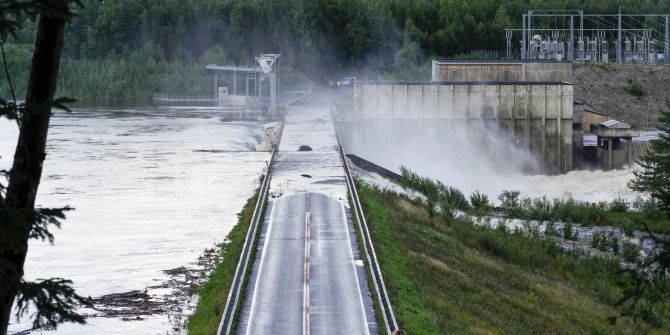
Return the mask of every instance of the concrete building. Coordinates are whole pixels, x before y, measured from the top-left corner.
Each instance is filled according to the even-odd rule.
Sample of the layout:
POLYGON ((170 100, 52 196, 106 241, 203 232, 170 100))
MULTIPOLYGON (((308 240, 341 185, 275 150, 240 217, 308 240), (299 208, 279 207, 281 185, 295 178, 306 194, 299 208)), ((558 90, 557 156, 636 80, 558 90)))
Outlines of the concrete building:
POLYGON ((398 136, 402 138, 430 137, 423 139, 423 143, 441 140, 440 133, 447 133, 458 128, 465 128, 484 137, 495 134, 495 140, 510 141, 514 146, 530 153, 540 162, 543 172, 553 173, 566 172, 573 168, 572 147, 572 115, 573 85, 565 82, 523 82, 501 81, 476 82, 432 81, 428 82, 356 82, 354 89, 354 110, 347 127, 343 127, 345 145, 356 146, 355 141, 364 142, 369 146, 386 145, 385 141, 396 140, 385 134, 414 134, 410 136, 398 136))
POLYGON ((575 130, 580 130, 586 132, 591 132, 591 125, 596 125, 609 120, 609 117, 605 114, 596 110, 595 108, 584 102, 575 101, 573 104, 573 117, 575 126, 575 130))
POLYGON ((631 126, 623 122, 615 120, 609 120, 596 125, 591 126, 591 132, 597 136, 597 160, 600 166, 608 170, 620 168, 626 166, 630 166, 633 162, 633 143, 632 138, 640 135, 640 131, 632 129, 631 126))
POLYGON ((537 60, 529 61, 518 60, 510 61, 474 61, 470 60, 466 61, 450 60, 434 60, 432 63, 432 81, 554 81, 573 82, 572 62, 542 61, 537 60))

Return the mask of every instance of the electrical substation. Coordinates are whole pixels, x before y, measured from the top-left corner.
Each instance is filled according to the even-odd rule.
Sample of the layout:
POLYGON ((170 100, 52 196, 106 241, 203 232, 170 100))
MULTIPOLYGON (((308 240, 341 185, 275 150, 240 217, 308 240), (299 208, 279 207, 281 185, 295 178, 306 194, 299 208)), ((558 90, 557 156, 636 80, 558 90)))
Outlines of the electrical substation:
POLYGON ((579 63, 654 64, 670 64, 670 23, 668 14, 585 14, 583 10, 553 11, 544 10, 540 11, 530 10, 522 16, 522 27, 506 29, 506 55, 508 59, 571 61, 579 63))

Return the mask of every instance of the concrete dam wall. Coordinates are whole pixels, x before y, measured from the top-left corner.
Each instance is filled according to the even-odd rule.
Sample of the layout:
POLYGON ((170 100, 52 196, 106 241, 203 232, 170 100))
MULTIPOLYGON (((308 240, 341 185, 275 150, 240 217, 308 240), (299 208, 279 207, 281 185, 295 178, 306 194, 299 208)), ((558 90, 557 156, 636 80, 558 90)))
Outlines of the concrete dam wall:
POLYGON ((423 150, 429 150, 431 155, 437 159, 445 159, 469 165, 471 169, 481 164, 506 165, 511 173, 521 170, 548 173, 566 172, 573 168, 572 153, 572 85, 564 82, 358 82, 354 88, 354 112, 342 118, 338 124, 342 143, 347 152, 356 154, 390 169, 397 170, 400 165, 413 166, 405 159, 423 150))
POLYGON ((556 81, 573 82, 573 77, 572 62, 538 61, 482 61, 434 60, 432 63, 432 81, 556 81))

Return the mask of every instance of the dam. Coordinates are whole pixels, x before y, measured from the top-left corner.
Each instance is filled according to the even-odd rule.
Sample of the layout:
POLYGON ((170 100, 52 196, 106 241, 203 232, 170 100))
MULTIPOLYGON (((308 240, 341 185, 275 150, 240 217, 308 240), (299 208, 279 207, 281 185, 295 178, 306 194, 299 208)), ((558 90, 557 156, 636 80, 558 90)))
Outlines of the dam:
POLYGON ((439 156, 462 154, 455 146, 454 134, 467 137, 469 143, 476 142, 471 150, 482 150, 482 156, 486 151, 493 150, 492 155, 501 154, 500 147, 510 151, 504 156, 517 158, 522 169, 528 171, 540 171, 546 173, 563 173, 573 169, 572 139, 573 117, 573 87, 571 83, 562 81, 515 81, 499 80, 477 81, 356 82, 353 91, 353 109, 338 111, 338 127, 343 147, 348 152, 360 155, 390 168, 398 168, 400 162, 388 162, 389 155, 398 156, 428 147, 439 156), (395 152, 369 151, 363 152, 365 148, 393 147, 395 152))

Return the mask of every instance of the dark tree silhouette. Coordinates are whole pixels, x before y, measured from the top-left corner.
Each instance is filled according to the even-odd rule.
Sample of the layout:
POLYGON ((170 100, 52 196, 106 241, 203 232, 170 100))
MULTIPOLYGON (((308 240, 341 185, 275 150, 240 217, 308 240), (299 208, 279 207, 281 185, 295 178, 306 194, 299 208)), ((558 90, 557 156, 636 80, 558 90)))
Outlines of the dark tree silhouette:
POLYGON ((44 325, 54 326, 64 321, 84 322, 83 317, 75 312, 76 304, 87 302, 75 293, 69 280, 58 278, 28 282, 23 280, 23 270, 30 237, 53 241, 53 236, 48 229, 49 225, 61 226, 59 220, 64 218, 64 212, 69 208, 53 209, 35 209, 35 200, 42 173, 51 109, 71 99, 54 99, 65 25, 73 15, 70 9, 70 2, 81 5, 79 1, 65 0, 44 0, 22 1, 0 1, 0 32, 4 39, 15 32, 20 22, 12 17, 38 19, 38 27, 25 103, 19 104, 15 101, 0 101, 0 115, 17 121, 20 129, 19 137, 11 170, 1 172, 9 181, 6 188, 0 184, 0 334, 6 334, 13 304, 16 300, 19 315, 26 313, 31 306, 35 308, 33 326, 38 327, 44 325))

